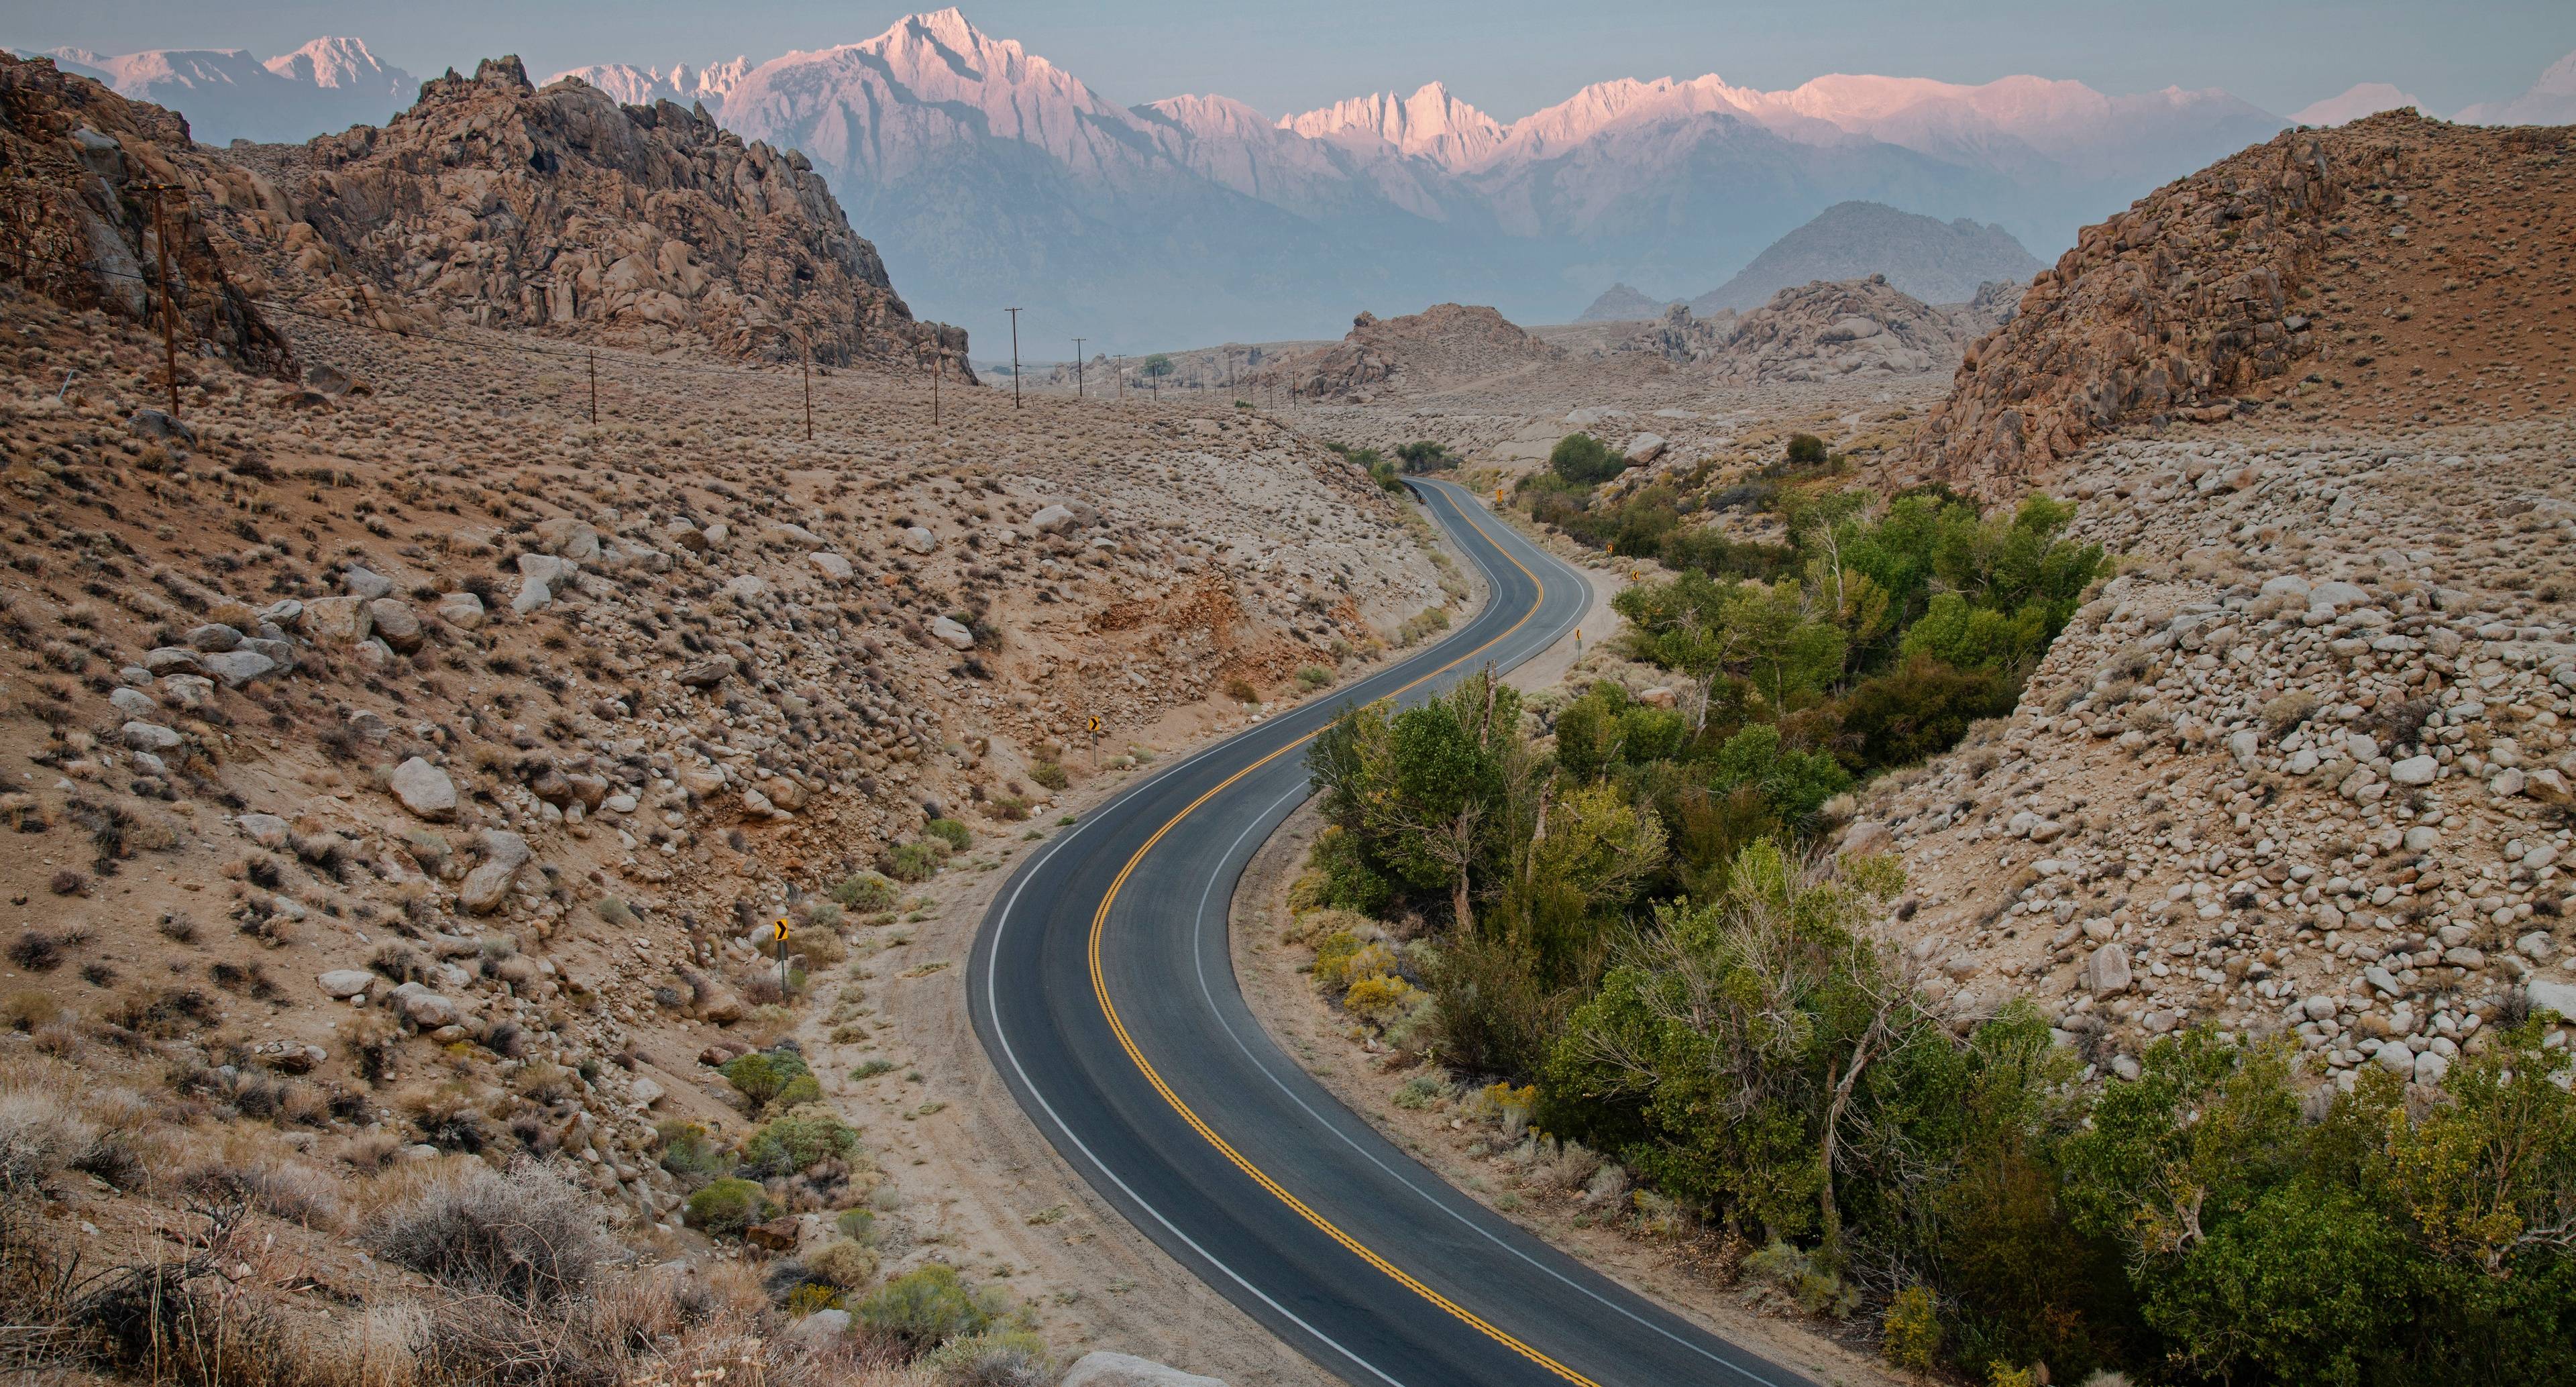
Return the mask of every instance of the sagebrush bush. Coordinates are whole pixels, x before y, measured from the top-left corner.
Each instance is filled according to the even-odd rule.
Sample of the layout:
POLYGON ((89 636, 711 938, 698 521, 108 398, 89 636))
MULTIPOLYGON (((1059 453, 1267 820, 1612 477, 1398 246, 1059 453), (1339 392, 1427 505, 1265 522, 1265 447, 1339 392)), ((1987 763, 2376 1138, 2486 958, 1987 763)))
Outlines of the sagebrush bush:
POLYGON ((604 1232, 601 1209, 557 1168, 523 1160, 502 1173, 477 1165, 444 1179, 379 1215, 367 1238, 378 1255, 460 1289, 499 1296, 520 1305, 542 1304, 584 1294, 606 1268, 626 1255, 604 1232))
POLYGON ((820 1279, 844 1290, 858 1290, 874 1280, 879 1266, 878 1253, 856 1238, 844 1238, 826 1244, 803 1258, 807 1270, 820 1279))
POLYGON ((923 835, 944 843, 954 852, 963 852, 969 849, 972 843, 972 832, 962 821, 948 817, 930 819, 923 827, 923 835))
POLYGON ((819 1087, 801 1055, 786 1049, 747 1052, 721 1065, 718 1071, 756 1110, 781 1103, 790 1105, 819 1097, 819 1087))
POLYGON ((865 914, 894 909, 898 895, 894 883, 882 875, 874 872, 861 872, 843 878, 831 887, 830 893, 834 900, 846 909, 865 914))
POLYGON ((777 1217, 778 1207, 758 1184, 747 1179, 728 1177, 716 1179, 691 1194, 684 1208, 684 1223, 713 1236, 738 1237, 752 1225, 777 1217))
POLYGON ((859 1133, 821 1103, 811 1103, 794 1107, 768 1122, 743 1145, 744 1172, 764 1177, 793 1174, 827 1159, 848 1159, 859 1149, 859 1133))
POLYGON ((69 1097, 52 1088, 31 1083, 13 1083, 0 1090, 0 1189, 13 1199, 47 1186, 65 1169, 89 1156, 99 1141, 98 1129, 69 1097))
POLYGON ((954 1267, 941 1263, 932 1263, 890 1280, 860 1303, 858 1319, 872 1330, 918 1354, 950 1340, 984 1332, 1004 1310, 999 1298, 966 1284, 954 1267))
POLYGON ((915 883, 926 881, 935 875, 943 859, 940 849, 929 843, 916 841, 892 845, 886 854, 885 874, 898 882, 915 883))

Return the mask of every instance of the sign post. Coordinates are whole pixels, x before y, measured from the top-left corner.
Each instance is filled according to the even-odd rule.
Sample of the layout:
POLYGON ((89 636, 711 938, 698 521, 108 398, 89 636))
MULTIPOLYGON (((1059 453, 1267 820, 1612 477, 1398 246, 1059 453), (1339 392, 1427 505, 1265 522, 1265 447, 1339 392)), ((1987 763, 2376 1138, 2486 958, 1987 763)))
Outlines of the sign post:
POLYGON ((1098 768, 1098 760, 1097 749, 1099 736, 1103 728, 1102 719, 1095 715, 1086 718, 1086 730, 1089 734, 1092 768, 1096 774, 1098 768))
POLYGON ((788 970, 786 944, 790 931, 789 921, 783 916, 774 921, 771 931, 779 967, 782 995, 788 990, 788 970))

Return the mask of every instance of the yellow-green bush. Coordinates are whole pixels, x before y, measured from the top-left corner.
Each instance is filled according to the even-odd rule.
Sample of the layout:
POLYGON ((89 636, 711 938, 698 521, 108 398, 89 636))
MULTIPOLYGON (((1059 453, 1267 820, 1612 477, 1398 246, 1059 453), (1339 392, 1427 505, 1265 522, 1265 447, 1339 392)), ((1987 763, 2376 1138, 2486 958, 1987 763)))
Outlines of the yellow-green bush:
POLYGON ((1351 985, 1344 998, 1344 1006, 1350 1013, 1375 1026, 1385 1027, 1407 1015, 1422 996, 1419 990, 1399 977, 1382 974, 1372 974, 1360 978, 1351 985))

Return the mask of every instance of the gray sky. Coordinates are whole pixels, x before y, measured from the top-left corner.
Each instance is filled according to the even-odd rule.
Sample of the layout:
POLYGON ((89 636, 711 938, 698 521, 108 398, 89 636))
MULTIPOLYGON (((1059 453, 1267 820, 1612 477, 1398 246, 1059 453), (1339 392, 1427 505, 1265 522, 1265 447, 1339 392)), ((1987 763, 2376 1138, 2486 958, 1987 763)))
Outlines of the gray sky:
MULTIPOLYGON (((2154 0, 1762 0, 1548 0, 1308 0, 1296 5, 1175 5, 1166 0, 979 0, 964 11, 987 34, 1017 39, 1123 105, 1186 92, 1221 92, 1275 115, 1378 89, 1408 90, 1433 78, 1505 121, 1602 79, 1716 73, 1736 84, 1780 89, 1828 72, 1862 72, 1976 82, 2020 72, 2080 80, 2108 92, 2217 86, 2283 114, 2361 81, 2388 81, 2422 97, 2435 114, 2520 93, 2553 59, 2576 48, 2576 4, 2565 0, 2154 0)), ((269 0, 0 0, 0 43, 25 48, 244 47, 266 57, 323 33, 356 34, 384 59, 423 75, 515 50, 537 76, 588 62, 670 63, 821 47, 868 38, 908 10, 900 5, 787 0, 711 5, 702 0, 269 0)))

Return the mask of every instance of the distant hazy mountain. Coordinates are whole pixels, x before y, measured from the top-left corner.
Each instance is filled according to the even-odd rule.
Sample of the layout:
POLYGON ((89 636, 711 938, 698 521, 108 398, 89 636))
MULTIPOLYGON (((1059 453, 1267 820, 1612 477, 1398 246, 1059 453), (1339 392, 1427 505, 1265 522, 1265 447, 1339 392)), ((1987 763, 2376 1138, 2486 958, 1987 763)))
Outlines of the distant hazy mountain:
MULTIPOLYGON (((985 321, 1006 302, 1027 306, 1022 327, 1042 341, 1079 332, 1113 352, 1190 341, 1332 335, 1360 309, 1394 310, 1441 300, 1494 304, 1516 321, 1568 321, 1612 284, 1717 284, 1828 207, 1863 200, 1934 218, 1996 223, 2044 255, 2147 189, 2275 133, 2285 122, 2221 91, 2105 95, 2075 82, 2016 76, 1977 87, 1886 76, 1829 75, 1784 92, 1732 87, 1716 76, 1601 82, 1516 122, 1501 123, 1431 83, 1406 96, 1378 93, 1276 118, 1218 94, 1185 95, 1124 107, 1016 43, 982 34, 954 9, 907 17, 868 41, 759 61, 591 66, 568 73, 624 101, 699 103, 735 133, 804 152, 928 317, 985 321)), ((191 54, 206 71, 143 92, 192 116, 203 135, 301 138, 338 124, 283 96, 302 88, 240 55, 191 54), (252 130, 224 102, 257 86, 266 75, 277 117, 252 130)))
POLYGON ((2514 100, 2470 106, 2455 117, 2461 123, 2501 125, 2543 125, 2576 124, 2576 52, 2571 52, 2550 66, 2530 89, 2514 100))
POLYGON ((416 99, 419 83, 412 75, 379 62, 360 38, 324 37, 262 62, 243 50, 150 50, 108 57, 80 49, 58 49, 46 54, 66 70, 101 81, 125 96, 177 110, 189 119, 192 137, 201 143, 222 144, 239 137, 262 142, 297 141, 357 124, 380 124, 416 99))
POLYGON ((2337 95, 2317 102, 2292 114, 2290 119, 2294 124, 2323 127, 2339 125, 2383 111, 2408 108, 2425 111, 2424 102, 2389 83, 2360 83, 2337 95))
POLYGON ((1814 281, 1858 280, 1881 274, 1899 292, 1926 303, 1967 303, 1988 281, 2026 282, 2044 266, 2002 227, 1963 219, 1945 222, 1872 202, 1837 203, 1768 247, 1730 281, 1689 303, 1694 315, 1707 316, 1724 309, 1748 310, 1766 303, 1780 290, 1814 281))
POLYGON ((1636 321, 1660 317, 1667 306, 1622 282, 1601 293, 1574 321, 1579 322, 1636 321))

